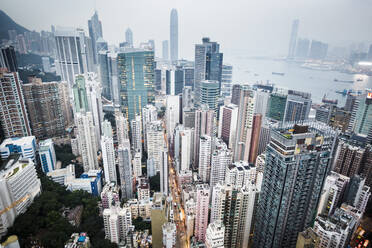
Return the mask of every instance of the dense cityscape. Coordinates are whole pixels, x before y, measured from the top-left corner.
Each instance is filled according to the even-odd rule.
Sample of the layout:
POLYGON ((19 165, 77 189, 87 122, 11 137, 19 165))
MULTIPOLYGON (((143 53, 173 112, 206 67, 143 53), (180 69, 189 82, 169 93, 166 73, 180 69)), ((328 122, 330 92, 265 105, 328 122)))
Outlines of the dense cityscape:
MULTIPOLYGON (((27 247, 63 247, 67 248, 108 247, 139 247, 274 248, 281 247, 316 248, 371 247, 372 233, 372 108, 372 44, 359 43, 339 48, 318 40, 300 37, 301 19, 294 19, 290 26, 286 56, 260 59, 279 61, 298 68, 320 72, 336 72, 348 79, 334 78, 331 83, 345 85, 345 90, 332 90, 339 98, 335 99, 326 91, 314 97, 311 84, 302 89, 282 87, 274 81, 235 81, 236 65, 225 60, 222 43, 210 37, 200 37, 199 44, 188 44, 194 47, 194 60, 187 60, 180 57, 179 36, 179 9, 172 8, 169 13, 169 37, 158 47, 152 39, 134 44, 135 29, 126 28, 121 44, 109 44, 105 39, 98 9, 87 22, 87 28, 51 26, 50 30, 38 32, 26 29, 0 10, 0 229, 0 247, 8 248, 27 247)), ((272 76, 285 81, 288 72, 265 68, 272 76)), ((259 77, 257 72, 246 71, 254 77, 259 77)))

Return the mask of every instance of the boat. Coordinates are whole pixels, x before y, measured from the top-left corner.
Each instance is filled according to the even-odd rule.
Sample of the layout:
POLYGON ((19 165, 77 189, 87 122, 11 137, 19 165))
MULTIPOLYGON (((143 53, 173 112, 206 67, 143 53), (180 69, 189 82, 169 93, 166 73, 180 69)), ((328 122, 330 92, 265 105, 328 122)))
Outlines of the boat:
POLYGON ((356 79, 357 82, 363 81, 363 79, 361 78, 356 79))
POLYGON ((354 83, 354 81, 352 80, 339 80, 336 78, 333 80, 336 82, 349 83, 354 83))
POLYGON ((276 72, 272 72, 272 75, 277 75, 284 76, 285 74, 286 73, 276 72))

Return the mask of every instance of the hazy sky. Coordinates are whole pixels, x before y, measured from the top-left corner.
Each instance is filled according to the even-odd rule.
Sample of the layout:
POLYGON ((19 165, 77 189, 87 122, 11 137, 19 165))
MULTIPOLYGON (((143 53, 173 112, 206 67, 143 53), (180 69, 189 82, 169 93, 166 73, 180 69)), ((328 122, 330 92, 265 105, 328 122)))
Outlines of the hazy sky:
POLYGON ((124 40, 126 27, 130 27, 133 32, 135 44, 150 39, 155 39, 157 51, 157 55, 161 55, 161 41, 169 38, 169 26, 170 12, 171 8, 177 8, 179 20, 179 56, 185 58, 192 59, 194 55, 194 44, 200 42, 203 36, 209 36, 211 40, 219 42, 226 59, 236 54, 243 49, 246 55, 283 55, 287 53, 291 23, 293 19, 300 18, 299 36, 323 41, 335 45, 342 45, 354 41, 372 42, 372 0, 95 0, 0 0, 0 8, 17 22, 31 30, 50 30, 50 25, 83 27, 87 33, 87 22, 96 8, 103 25, 103 37, 111 44, 117 44, 124 40))

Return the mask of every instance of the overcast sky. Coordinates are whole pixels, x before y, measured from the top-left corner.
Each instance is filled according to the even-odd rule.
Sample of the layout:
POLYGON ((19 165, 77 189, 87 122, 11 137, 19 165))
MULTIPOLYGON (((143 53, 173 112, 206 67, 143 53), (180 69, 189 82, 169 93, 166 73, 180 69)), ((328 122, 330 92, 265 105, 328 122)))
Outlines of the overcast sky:
POLYGON ((87 33, 87 22, 96 8, 103 25, 103 37, 111 44, 117 44, 124 40, 126 27, 132 28, 135 44, 150 39, 155 39, 157 51, 157 55, 161 55, 161 41, 169 38, 169 26, 170 12, 171 8, 177 8, 179 20, 179 56, 185 58, 192 59, 194 55, 194 44, 200 42, 203 36, 207 36, 221 44, 221 49, 227 58, 243 50, 246 55, 283 55, 287 53, 291 23, 294 18, 300 19, 299 36, 323 41, 335 45, 342 45, 352 42, 372 42, 372 0, 0 0, 0 8, 4 11, 18 23, 31 30, 50 30, 50 25, 83 27, 87 33))

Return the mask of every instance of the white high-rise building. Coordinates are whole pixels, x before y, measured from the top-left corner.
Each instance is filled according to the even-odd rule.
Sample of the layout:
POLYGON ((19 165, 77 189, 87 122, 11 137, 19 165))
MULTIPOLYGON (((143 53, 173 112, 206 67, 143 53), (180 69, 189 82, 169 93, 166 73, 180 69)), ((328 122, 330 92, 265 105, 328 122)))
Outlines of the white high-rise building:
POLYGON ((133 164, 133 169, 134 177, 137 178, 142 176, 142 156, 140 151, 136 151, 135 153, 134 151, 133 164))
POLYGON ((123 116, 123 114, 120 110, 116 110, 115 113, 116 131, 116 133, 118 145, 123 145, 125 140, 129 139, 128 128, 128 123, 127 119, 123 116))
POLYGON ((179 96, 169 96, 169 94, 166 98, 166 127, 167 131, 168 139, 173 140, 174 132, 175 127, 180 123, 180 100, 179 96))
POLYGON ((196 186, 196 206, 195 227, 194 234, 197 241, 199 241, 204 242, 206 237, 206 232, 208 224, 208 215, 210 196, 210 189, 208 184, 199 184, 197 185, 196 186))
MULTIPOLYGON (((100 136, 102 132, 102 124, 104 115, 103 114, 102 100, 101 93, 101 85, 99 81, 98 82, 97 74, 95 73, 89 72, 85 74, 85 84, 87 97, 89 108, 92 114, 93 118, 93 122, 96 134, 97 143, 96 143, 98 147, 100 144, 100 136)), ((99 149, 99 147, 96 148, 99 149)))
MULTIPOLYGON (((164 195, 168 195, 168 190, 169 192, 168 185, 169 178, 168 159, 168 153, 167 148, 165 145, 161 153, 160 175, 160 190, 164 195)), ((160 147, 159 149, 161 149, 160 147)))
POLYGON ((179 136, 180 140, 180 170, 189 170, 192 164, 193 155, 194 135, 194 130, 189 128, 186 128, 182 131, 181 131, 179 136))
POLYGON ((230 105, 220 107, 219 123, 218 130, 218 137, 222 139, 228 146, 229 149, 234 149, 235 142, 236 138, 236 131, 238 119, 238 106, 234 104, 228 104, 230 105))
POLYGON ((224 242, 225 228, 223 222, 219 220, 220 221, 211 222, 208 226, 206 233, 206 240, 205 242, 206 248, 224 248, 224 242))
POLYGON ((122 197, 129 199, 133 197, 133 185, 132 178, 133 180, 131 161, 131 152, 129 140, 127 140, 123 145, 119 145, 117 153, 118 153, 118 165, 119 171, 120 185, 122 193, 122 197))
POLYGON ((96 130, 93 123, 93 118, 91 112, 84 113, 75 113, 75 121, 77 128, 77 132, 78 144, 83 163, 84 171, 87 172, 90 170, 98 169, 97 151, 97 147, 96 142, 97 142, 96 135, 96 130))
POLYGON ((257 175, 258 173, 256 168, 243 161, 239 161, 232 164, 230 164, 226 167, 225 182, 227 184, 229 184, 237 188, 242 188, 246 185, 253 182, 254 184, 256 181, 257 175))
POLYGON ((114 149, 113 138, 105 135, 103 135, 101 139, 101 144, 102 154, 104 173, 106 183, 114 182, 117 183, 117 177, 115 159, 115 154, 114 149))
POLYGON ((112 138, 113 138, 113 130, 111 124, 111 122, 107 120, 104 120, 102 123, 102 136, 106 136, 112 138))
POLYGON ((200 146, 198 174, 202 182, 209 182, 210 178, 210 171, 211 169, 210 164, 211 166, 212 139, 210 136, 204 135, 200 137, 200 146))
POLYGON ((318 205, 318 209, 317 214, 322 214, 331 215, 340 204, 344 193, 348 183, 351 180, 347 177, 332 171, 326 179, 324 183, 318 205))
POLYGON ((165 141, 164 138, 164 133, 161 121, 154 121, 147 124, 147 150, 148 158, 152 158, 154 160, 155 170, 158 171, 160 170, 161 159, 162 153, 162 149, 164 146, 165 141))
POLYGON ((157 120, 157 110, 155 106, 149 104, 142 108, 142 127, 144 138, 144 145, 146 152, 147 150, 147 126, 148 124, 157 120))
POLYGON ((222 182, 219 182, 213 187, 211 199, 211 210, 210 223, 212 223, 218 220, 222 220, 224 212, 223 206, 226 200, 226 190, 231 189, 231 185, 226 185, 222 182))
POLYGON ((217 139, 214 145, 216 146, 211 156, 211 163, 210 182, 210 186, 213 187, 219 182, 224 182, 225 180, 226 168, 231 164, 232 160, 232 152, 228 149, 226 145, 221 139, 217 139))
POLYGON ((51 139, 46 139, 48 140, 40 141, 39 144, 39 155, 42 169, 44 173, 47 173, 56 169, 56 163, 57 163, 55 150, 54 147, 53 140, 51 139))
POLYGON ((140 115, 136 115, 134 119, 131 122, 131 131, 132 141, 131 139, 132 145, 134 150, 140 150, 142 153, 142 132, 141 117, 140 115))
POLYGON ((163 238, 163 247, 168 248, 172 248, 176 246, 176 224, 172 222, 168 222, 164 224, 163 224, 162 228, 163 238))
POLYGON ((129 229, 132 225, 132 221, 131 212, 129 207, 125 207, 121 208, 118 206, 110 208, 103 211, 103 215, 105 234, 106 238, 112 242, 117 244, 121 241, 125 241, 126 239, 127 233, 129 229))

